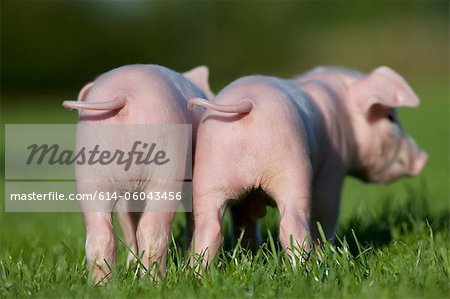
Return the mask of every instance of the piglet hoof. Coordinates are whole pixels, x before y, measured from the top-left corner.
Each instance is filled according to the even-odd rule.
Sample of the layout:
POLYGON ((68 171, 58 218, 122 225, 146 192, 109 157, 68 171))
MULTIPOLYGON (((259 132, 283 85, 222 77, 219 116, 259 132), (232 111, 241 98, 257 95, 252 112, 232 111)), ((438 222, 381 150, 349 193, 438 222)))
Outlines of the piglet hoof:
POLYGON ((109 269, 105 269, 105 265, 96 264, 94 269, 91 274, 91 279, 95 286, 99 286, 106 285, 110 282, 112 277, 112 273, 109 269))
POLYGON ((192 254, 189 260, 189 266, 192 272, 194 277, 197 279, 203 279, 204 275, 205 274, 208 267, 208 262, 206 258, 205 259, 206 250, 204 253, 200 254, 192 254))

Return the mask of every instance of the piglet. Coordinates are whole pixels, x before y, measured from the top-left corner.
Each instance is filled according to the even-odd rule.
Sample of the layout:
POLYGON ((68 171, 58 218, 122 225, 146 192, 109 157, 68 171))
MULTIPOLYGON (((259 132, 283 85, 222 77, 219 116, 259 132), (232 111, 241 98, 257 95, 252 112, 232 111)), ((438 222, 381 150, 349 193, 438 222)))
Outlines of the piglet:
MULTIPOLYGON (((129 65, 114 69, 102 75, 92 82, 83 87, 78 96, 78 101, 66 101, 62 104, 66 109, 80 109, 77 137, 77 147, 90 143, 103 145, 112 148, 126 148, 124 142, 128 142, 129 136, 124 136, 119 131, 95 137, 81 125, 90 124, 91 128, 102 125, 138 125, 191 124, 194 138, 199 116, 198 112, 193 113, 187 109, 187 100, 193 97, 208 97, 212 96, 208 83, 208 70, 205 66, 194 68, 183 75, 159 65, 129 65)), ((174 212, 153 212, 145 211, 141 214, 128 211, 123 207, 119 213, 119 220, 127 244, 132 251, 129 255, 129 261, 132 256, 139 256, 145 268, 156 262, 159 266, 159 270, 164 275, 168 242, 174 212)), ((93 280, 98 283, 109 281, 110 268, 114 263, 117 244, 116 236, 112 223, 112 212, 114 201, 96 201, 103 209, 93 211, 91 203, 81 202, 86 230, 86 253, 88 265, 93 280)), ((78 194, 93 194, 100 189, 115 192, 137 191, 148 192, 153 190, 152 174, 145 165, 138 166, 132 171, 126 171, 123 166, 109 165, 100 169, 94 166, 82 167, 77 165, 76 172, 78 194)), ((186 157, 188 150, 187 144, 182 144, 174 151, 180 157, 186 157)), ((179 174, 186 170, 185 162, 175 167, 179 174)), ((175 184, 175 191, 181 191, 182 181, 175 184)), ((120 199, 119 204, 123 206, 124 200, 120 199)))
POLYGON ((401 107, 415 107, 419 105, 419 99, 404 79, 390 68, 382 66, 367 74, 338 68, 317 68, 299 77, 288 80, 265 76, 248 76, 235 81, 223 89, 211 103, 199 98, 189 101, 189 107, 202 106, 210 109, 203 117, 198 128, 193 183, 195 229, 194 237, 196 253, 204 255, 205 263, 214 256, 221 244, 221 220, 228 202, 238 205, 233 214, 235 224, 246 229, 243 240, 252 246, 256 237, 256 219, 264 215, 266 203, 275 203, 280 213, 279 234, 281 245, 292 255, 295 247, 307 250, 320 239, 317 223, 321 224, 327 238, 332 239, 338 215, 343 178, 348 174, 367 182, 388 183, 405 176, 416 176, 421 172, 427 162, 427 154, 421 150, 401 126, 395 109, 401 107))

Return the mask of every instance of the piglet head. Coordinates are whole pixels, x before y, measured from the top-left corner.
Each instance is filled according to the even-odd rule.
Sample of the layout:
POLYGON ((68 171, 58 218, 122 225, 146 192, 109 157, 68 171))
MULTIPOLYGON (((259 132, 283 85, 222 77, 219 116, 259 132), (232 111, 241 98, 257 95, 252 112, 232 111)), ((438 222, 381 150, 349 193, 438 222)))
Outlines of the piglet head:
POLYGON ((388 183, 404 176, 416 176, 421 172, 427 162, 427 155, 424 151, 420 150, 414 141, 403 129, 396 112, 396 108, 403 107, 418 107, 419 99, 405 80, 390 68, 384 66, 376 69, 369 74, 359 78, 349 87, 352 109, 352 123, 354 130, 355 144, 358 162, 355 171, 355 175, 366 181, 381 183, 388 183))

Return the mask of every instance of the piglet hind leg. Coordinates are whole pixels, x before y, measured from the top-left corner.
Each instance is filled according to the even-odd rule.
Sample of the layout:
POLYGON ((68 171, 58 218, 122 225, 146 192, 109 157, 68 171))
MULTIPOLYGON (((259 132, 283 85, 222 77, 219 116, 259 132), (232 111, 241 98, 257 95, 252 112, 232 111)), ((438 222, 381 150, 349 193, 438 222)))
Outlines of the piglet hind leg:
POLYGON ((125 244, 127 248, 127 259, 126 263, 128 268, 132 262, 133 263, 136 262, 136 258, 138 254, 138 250, 136 236, 137 227, 141 213, 129 211, 125 204, 129 203, 125 201, 119 201, 120 209, 117 213, 119 223, 123 233, 124 239, 125 244))
POLYGON ((174 201, 167 201, 161 198, 157 200, 155 197, 164 192, 158 192, 164 190, 170 190, 176 193, 182 191, 182 183, 170 185, 160 183, 155 185, 150 184, 144 188, 142 193, 149 195, 152 194, 152 199, 146 199, 144 210, 138 224, 136 234, 139 256, 139 264, 141 273, 148 274, 157 282, 165 276, 166 268, 166 263, 169 241, 172 225, 177 205, 174 201))
POLYGON ((310 231, 309 227, 310 215, 310 194, 309 181, 302 179, 301 182, 295 180, 295 176, 290 178, 285 176, 284 183, 277 186, 276 189, 269 191, 276 203, 280 214, 279 231, 279 239, 283 248, 291 258, 294 267, 298 261, 303 262, 310 248, 310 231))
POLYGON ((149 273, 154 280, 159 280, 164 277, 166 269, 166 264, 168 245, 172 223, 175 213, 173 212, 167 212, 147 211, 142 214, 139 222, 136 235, 138 244, 140 264, 144 273, 149 273))
POLYGON ((111 278, 111 267, 114 266, 117 246, 116 235, 112 223, 111 213, 105 212, 87 212, 83 214, 86 228, 86 240, 85 244, 86 256, 91 278, 96 284, 103 284, 109 282, 111 278))
MULTIPOLYGON (((91 280, 96 284, 104 284, 110 281, 111 277, 111 269, 114 265, 116 256, 117 242, 116 234, 112 222, 112 211, 115 205, 110 201, 98 201, 81 201, 81 206, 86 232, 85 250, 88 268, 91 280)), ((90 184, 78 183, 78 193, 87 195, 91 193, 92 197, 100 187, 90 184)))
POLYGON ((222 243, 222 230, 221 226, 226 200, 225 195, 213 193, 206 193, 206 195, 196 194, 194 187, 194 214, 195 228, 193 241, 195 254, 191 258, 191 264, 198 272, 200 269, 200 263, 205 270, 216 254, 222 243))
MULTIPOLYGON (((307 208, 296 205, 283 203, 278 207, 280 212, 279 235, 280 242, 283 248, 289 256, 291 256, 294 267, 297 263, 297 261, 303 261, 310 248, 309 217, 309 212, 307 208)), ((303 197, 300 195, 293 195, 284 198, 288 200, 309 201, 309 197, 303 197)))

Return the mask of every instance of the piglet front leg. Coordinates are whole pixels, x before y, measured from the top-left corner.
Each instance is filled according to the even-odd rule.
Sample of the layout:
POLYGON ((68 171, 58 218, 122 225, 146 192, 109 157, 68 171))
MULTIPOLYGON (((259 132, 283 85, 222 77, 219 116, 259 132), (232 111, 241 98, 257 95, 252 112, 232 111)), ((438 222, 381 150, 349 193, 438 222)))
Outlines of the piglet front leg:
POLYGON ((320 244, 322 238, 320 235, 317 223, 320 223, 327 240, 332 241, 334 240, 334 233, 339 214, 340 196, 345 173, 341 164, 337 158, 331 158, 329 163, 325 164, 322 170, 316 179, 313 190, 313 195, 311 207, 311 218, 310 222, 311 232, 311 236, 314 244, 320 244))
POLYGON ((262 240, 258 225, 258 218, 254 216, 256 211, 262 215, 255 215, 263 217, 266 208, 260 206, 265 205, 264 199, 252 194, 250 195, 254 200, 247 198, 242 202, 237 203, 230 206, 233 226, 233 241, 236 243, 242 235, 241 243, 242 247, 250 250, 255 253, 258 250, 262 240))

